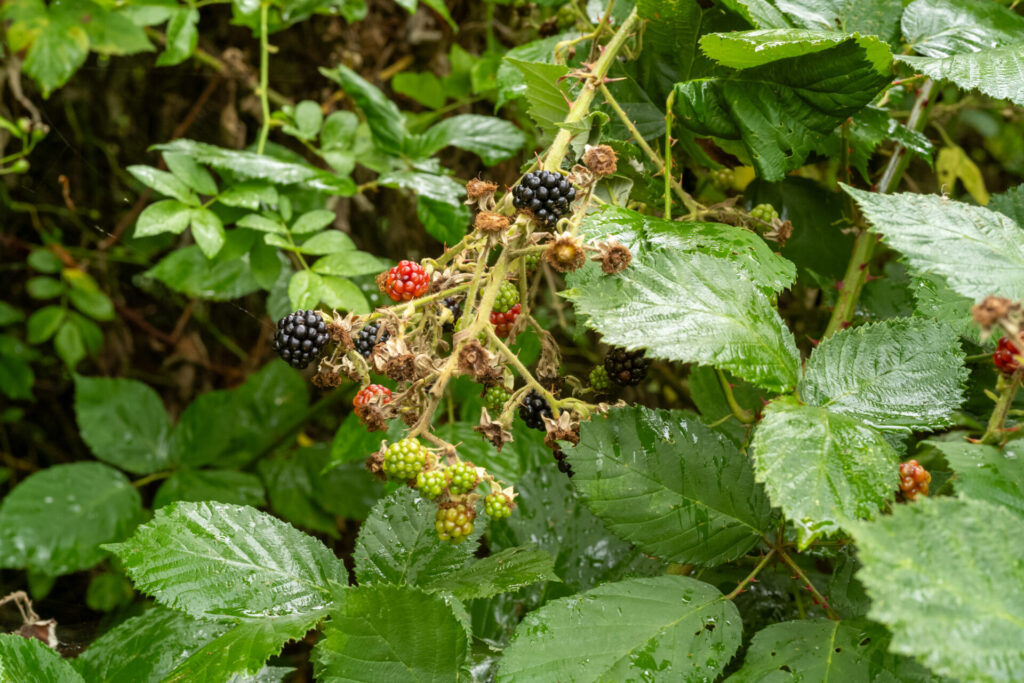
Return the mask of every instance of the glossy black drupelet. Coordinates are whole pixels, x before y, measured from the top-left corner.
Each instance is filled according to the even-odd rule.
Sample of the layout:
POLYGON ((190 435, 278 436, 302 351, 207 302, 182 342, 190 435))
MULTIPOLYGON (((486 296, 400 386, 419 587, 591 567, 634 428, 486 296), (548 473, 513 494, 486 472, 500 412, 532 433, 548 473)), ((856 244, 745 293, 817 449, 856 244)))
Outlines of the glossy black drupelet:
POLYGON ((528 427, 542 431, 546 430, 543 420, 543 416, 552 417, 552 409, 545 399, 535 391, 530 391, 525 398, 520 406, 519 411, 520 416, 528 427))
POLYGON ((512 190, 514 206, 520 210, 530 212, 538 222, 549 225, 553 224, 562 216, 569 212, 569 206, 576 197, 576 191, 568 180, 560 174, 548 171, 535 171, 525 175, 520 183, 512 190))
POLYGON ((381 334, 379 340, 378 337, 380 322, 369 324, 362 328, 354 341, 354 348, 365 358, 369 358, 377 344, 386 342, 391 335, 386 331, 381 334))
POLYGON ((558 449, 553 452, 554 458, 555 458, 558 470, 571 478, 574 474, 570 464, 568 463, 566 454, 562 450, 558 449))
POLYGON ((452 314, 452 321, 444 323, 443 327, 444 331, 450 332, 454 330, 455 324, 463 313, 462 299, 460 297, 451 296, 443 298, 442 303, 452 314))
POLYGON ((329 339, 326 322, 315 310, 300 310, 286 316, 279 320, 273 346, 274 351, 284 360, 297 369, 303 369, 322 354, 329 339))
POLYGON ((640 383, 646 376, 650 360, 644 357, 644 350, 628 351, 622 348, 614 348, 609 352, 604 361, 604 365, 610 379, 622 386, 634 386, 640 383))

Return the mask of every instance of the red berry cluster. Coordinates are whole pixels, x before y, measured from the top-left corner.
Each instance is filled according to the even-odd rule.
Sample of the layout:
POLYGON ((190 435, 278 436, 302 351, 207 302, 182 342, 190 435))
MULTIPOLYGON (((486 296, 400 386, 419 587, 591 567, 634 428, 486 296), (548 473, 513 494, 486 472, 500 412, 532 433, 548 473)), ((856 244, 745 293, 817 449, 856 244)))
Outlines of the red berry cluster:
POLYGON ((500 338, 504 338, 508 337, 515 322, 521 312, 522 305, 518 303, 505 312, 492 311, 490 315, 490 321, 495 327, 495 334, 500 338))
POLYGON ((1013 374, 1020 366, 1018 359, 1021 353, 1014 344, 1009 341, 1005 336, 998 341, 996 352, 993 353, 993 361, 998 370, 1006 374, 1013 374))
POLYGON ((899 468, 900 478, 900 490, 904 498, 911 501, 915 500, 919 494, 928 496, 931 477, 930 473, 915 460, 911 460, 900 464, 899 468))
POLYGON ((393 301, 407 301, 425 295, 429 288, 429 277, 422 266, 418 263, 402 259, 399 264, 388 271, 384 285, 384 290, 393 301))
POLYGON ((390 402, 391 398, 391 393, 390 389, 384 386, 376 384, 370 384, 358 392, 353 401, 356 415, 366 423, 368 406, 375 401, 378 405, 390 402))

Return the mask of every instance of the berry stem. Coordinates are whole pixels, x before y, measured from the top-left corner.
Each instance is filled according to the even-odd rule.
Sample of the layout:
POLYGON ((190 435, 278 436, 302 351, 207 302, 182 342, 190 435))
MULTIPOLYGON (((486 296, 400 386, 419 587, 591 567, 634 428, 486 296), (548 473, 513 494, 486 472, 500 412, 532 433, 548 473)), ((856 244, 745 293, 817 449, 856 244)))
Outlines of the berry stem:
POLYGON ((557 419, 559 415, 558 410, 559 401, 537 381, 526 367, 522 364, 517 355, 512 352, 496 334, 493 327, 489 326, 485 328, 489 339, 497 348, 507 361, 513 365, 530 388, 534 389, 538 393, 547 401, 552 408, 553 417, 557 419))
POLYGON ((1006 433, 1005 423, 1014 399, 1024 377, 1024 366, 1020 366, 1006 381, 1001 375, 999 382, 1002 386, 995 408, 991 416, 984 434, 979 441, 985 444, 996 444, 1002 441, 1006 433))
POLYGON ((736 598, 750 582, 754 580, 771 559, 776 551, 773 547, 761 560, 751 573, 741 581, 735 589, 724 597, 725 599, 732 600, 736 598))
POLYGON ((257 153, 262 155, 268 138, 271 121, 269 98, 269 43, 268 30, 269 0, 263 0, 260 5, 260 78, 258 91, 261 104, 262 119, 257 148, 257 153))
MULTIPOLYGON (((869 273, 869 265, 878 238, 862 226, 855 241, 851 257, 843 281, 843 285, 822 339, 827 338, 850 323, 853 319, 860 296, 869 273)), ((897 145, 885 169, 877 186, 877 192, 885 194, 893 190, 898 184, 909 163, 909 156, 905 147, 901 145, 897 145)), ((927 115, 934 103, 932 93, 935 82, 929 79, 922 85, 906 124, 907 128, 919 132, 925 127, 928 119, 927 115)))
POLYGON ((717 375, 728 405, 734 417, 740 422, 744 424, 751 424, 755 421, 755 417, 747 410, 740 406, 736 399, 731 385, 725 375, 721 370, 716 370, 717 375))
MULTIPOLYGON (((583 120, 588 114, 598 86, 602 83, 622 47, 639 22, 638 9, 634 8, 605 46, 601 55, 594 64, 582 88, 572 105, 564 121, 567 124, 577 123, 583 120)), ((558 132, 544 159, 543 169, 559 172, 574 133, 568 128, 563 126, 558 132)))
POLYGON ((836 620, 838 617, 829 605, 827 601, 816 588, 796 562, 783 550, 779 547, 778 551, 780 556, 787 565, 795 572, 797 577, 806 585, 819 604, 825 611, 829 619, 836 620))

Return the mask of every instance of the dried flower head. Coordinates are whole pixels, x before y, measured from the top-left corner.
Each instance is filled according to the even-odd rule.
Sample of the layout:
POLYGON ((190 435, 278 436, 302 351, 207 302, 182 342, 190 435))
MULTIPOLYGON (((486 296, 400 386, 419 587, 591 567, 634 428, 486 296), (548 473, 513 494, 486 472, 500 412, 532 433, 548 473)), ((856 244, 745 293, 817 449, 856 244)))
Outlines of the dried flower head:
POLYGON ((389 378, 398 382, 411 380, 417 377, 416 359, 414 355, 410 353, 405 353, 388 358, 384 366, 384 374, 389 378))
POLYGON ((486 408, 483 408, 481 412, 481 419, 480 424, 474 427, 474 430, 484 436, 499 452, 505 443, 513 440, 512 434, 501 423, 491 419, 486 408))
POLYGON ((317 387, 321 389, 330 389, 339 386, 341 382, 341 378, 336 369, 324 363, 320 367, 318 372, 312 379, 312 383, 317 387))
POLYGON ((493 209, 496 204, 494 196, 498 186, 494 183, 478 179, 473 179, 468 182, 466 187, 467 197, 465 204, 472 206, 476 206, 479 211, 489 211, 493 209))
POLYGON ((583 162, 596 176, 601 177, 607 176, 615 173, 617 169, 617 156, 614 150, 608 145, 593 146, 595 147, 588 146, 583 157, 583 162))
POLYGON ((599 252, 592 260, 600 262, 603 272, 610 275, 620 272, 629 266, 632 259, 632 255, 628 248, 623 245, 616 240, 613 239, 606 242, 602 242, 597 245, 599 252))
POLYGON ((506 216, 488 211, 483 211, 476 215, 474 223, 475 229, 483 233, 497 233, 506 230, 510 225, 510 219, 506 216))
POLYGON ((584 246, 578 238, 563 233, 550 243, 543 253, 543 259, 556 270, 563 273, 576 270, 584 264, 585 258, 584 246))
POLYGON ((546 429, 545 440, 547 447, 554 450, 558 448, 557 441, 567 441, 575 445, 580 441, 580 426, 578 417, 568 411, 562 411, 557 420, 545 415, 542 418, 546 429))
POLYGON ((1014 307, 1014 302, 1006 298, 994 296, 989 296, 973 306, 972 311, 973 319, 986 331, 990 330, 997 324, 999 320, 1007 317, 1014 307))

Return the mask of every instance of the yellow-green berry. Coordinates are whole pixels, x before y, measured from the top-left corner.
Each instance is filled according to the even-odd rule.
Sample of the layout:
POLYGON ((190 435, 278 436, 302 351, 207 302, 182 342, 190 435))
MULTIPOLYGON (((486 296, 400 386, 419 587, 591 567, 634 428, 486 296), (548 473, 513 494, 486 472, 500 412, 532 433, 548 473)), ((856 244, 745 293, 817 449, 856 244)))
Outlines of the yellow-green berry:
POLYGON ((502 492, 493 492, 485 497, 485 512, 493 519, 503 519, 510 516, 512 507, 512 503, 508 496, 502 492))
POLYGON ((589 376, 589 383, 592 388, 599 392, 607 392, 611 387, 611 380, 605 367, 602 365, 593 368, 589 376))
POLYGON ((725 191, 731 189, 734 179, 734 171, 729 168, 711 170, 709 176, 712 184, 717 190, 725 191))
POLYGON ((751 217, 766 223, 771 223, 774 219, 779 218, 779 215, 773 206, 767 203, 756 205, 749 213, 751 217))
POLYGON ((458 502, 439 508, 436 514, 435 528, 440 540, 457 543, 462 541, 473 532, 476 513, 473 507, 464 502, 458 502))
POLYGON ((501 283, 492 310, 502 313, 508 312, 511 309, 520 301, 519 289, 517 285, 513 282, 506 280, 501 283))
POLYGON ((460 495, 466 493, 475 489, 480 480, 475 467, 471 462, 459 462, 448 468, 449 486, 449 490, 452 495, 460 495))
POLYGON ((416 479, 416 486, 422 494, 431 499, 439 497, 444 491, 447 484, 447 478, 445 469, 438 469, 434 470, 423 470, 418 473, 416 479))
POLYGON ((407 438, 389 445, 384 454, 383 469, 386 474, 394 479, 404 480, 415 479, 426 463, 428 452, 425 447, 415 439, 407 438))

